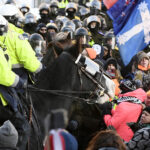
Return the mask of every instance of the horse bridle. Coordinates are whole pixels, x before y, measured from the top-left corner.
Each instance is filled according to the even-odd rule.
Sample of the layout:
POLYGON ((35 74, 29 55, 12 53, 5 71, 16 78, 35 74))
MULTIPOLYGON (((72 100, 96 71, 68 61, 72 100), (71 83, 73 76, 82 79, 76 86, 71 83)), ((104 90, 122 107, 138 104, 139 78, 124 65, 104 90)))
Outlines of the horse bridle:
MULTIPOLYGON (((90 97, 95 94, 98 96, 99 94, 99 96, 103 96, 105 92, 105 88, 100 84, 103 73, 103 72, 101 73, 100 82, 99 82, 92 76, 86 71, 82 65, 77 65, 78 69, 78 72, 80 80, 81 90, 82 90, 83 85, 83 81, 81 76, 82 74, 82 73, 86 75, 96 86, 95 90, 93 91, 71 91, 55 90, 50 90, 40 89, 32 86, 28 86, 28 90, 30 91, 37 92, 42 92, 49 93, 54 95, 66 97, 76 100, 78 100, 86 102, 89 104, 97 103, 98 102, 95 98, 94 100, 89 98, 84 98, 79 97, 70 95, 71 94, 89 94, 89 97, 90 97)), ((63 50, 62 54, 68 55, 71 59, 74 63, 75 62, 75 58, 69 53, 64 51, 63 50)))
MULTIPOLYGON (((98 82, 92 75, 88 73, 80 62, 77 64, 76 64, 78 69, 78 73, 80 81, 81 89, 80 87, 81 91, 83 87, 83 81, 81 75, 82 77, 82 73, 86 75, 86 77, 88 77, 96 86, 95 90, 91 92, 93 93, 90 94, 90 96, 96 94, 97 96, 99 95, 100 97, 103 96, 106 91, 104 87, 101 85, 102 76, 104 73, 103 69, 101 68, 100 67, 101 73, 100 78, 98 82)), ((65 51, 64 50, 63 54, 68 55, 74 63, 76 60, 71 54, 65 51)), ((97 103, 96 99, 95 102, 96 103, 97 103)))

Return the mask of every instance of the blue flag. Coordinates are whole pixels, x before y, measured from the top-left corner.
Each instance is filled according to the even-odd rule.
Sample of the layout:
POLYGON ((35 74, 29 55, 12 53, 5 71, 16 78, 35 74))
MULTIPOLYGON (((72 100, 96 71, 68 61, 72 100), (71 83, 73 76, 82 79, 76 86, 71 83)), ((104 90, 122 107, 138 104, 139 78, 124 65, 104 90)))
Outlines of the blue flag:
POLYGON ((150 0, 117 0, 119 1, 113 5, 107 12, 113 21, 114 31, 116 38, 117 43, 124 65, 128 65, 134 55, 135 55, 140 51, 144 49, 150 42, 150 0))

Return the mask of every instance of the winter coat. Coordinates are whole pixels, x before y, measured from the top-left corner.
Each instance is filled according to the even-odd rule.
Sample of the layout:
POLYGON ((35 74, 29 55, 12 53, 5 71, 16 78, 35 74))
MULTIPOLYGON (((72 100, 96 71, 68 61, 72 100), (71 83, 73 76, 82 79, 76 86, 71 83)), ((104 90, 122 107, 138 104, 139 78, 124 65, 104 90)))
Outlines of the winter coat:
POLYGON ((134 79, 139 87, 143 87, 146 91, 149 90, 150 84, 150 74, 149 76, 150 72, 150 66, 146 69, 143 67, 139 65, 138 64, 138 69, 136 69, 135 74, 135 78, 134 79))
POLYGON ((134 149, 139 150, 149 150, 150 148, 150 128, 148 127, 144 128, 143 128, 139 130, 135 133, 133 138, 127 143, 126 142, 127 150, 136 150, 134 149))
MULTIPOLYGON (((116 110, 112 110, 112 115, 105 115, 104 118, 105 123, 107 126, 111 126, 110 125, 114 127, 119 135, 120 135, 123 140, 128 141, 133 137, 133 133, 131 129, 127 126, 127 123, 132 122, 137 122, 140 115, 142 111, 142 106, 143 105, 134 103, 128 102, 122 102, 117 106, 116 110)), ((119 97, 123 97, 132 96, 138 98, 142 103, 146 98, 146 93, 145 91, 141 89, 137 89, 137 90, 123 94, 120 94, 119 97)))

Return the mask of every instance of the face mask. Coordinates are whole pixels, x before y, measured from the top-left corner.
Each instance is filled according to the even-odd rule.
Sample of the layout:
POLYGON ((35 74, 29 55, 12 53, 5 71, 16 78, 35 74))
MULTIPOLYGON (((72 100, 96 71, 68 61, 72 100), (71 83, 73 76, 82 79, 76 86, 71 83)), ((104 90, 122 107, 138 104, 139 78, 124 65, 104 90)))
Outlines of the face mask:
POLYGON ((48 18, 48 14, 40 14, 41 16, 41 18, 46 19, 48 18))
POLYGON ((69 18, 74 18, 75 14, 74 10, 73 12, 69 12, 67 13, 69 18))

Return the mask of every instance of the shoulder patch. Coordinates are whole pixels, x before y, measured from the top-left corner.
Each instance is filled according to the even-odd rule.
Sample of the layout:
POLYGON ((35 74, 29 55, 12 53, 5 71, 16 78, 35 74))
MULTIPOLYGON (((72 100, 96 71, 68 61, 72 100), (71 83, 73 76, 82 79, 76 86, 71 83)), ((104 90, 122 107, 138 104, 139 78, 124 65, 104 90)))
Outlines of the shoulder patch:
POLYGON ((25 40, 25 38, 21 35, 20 35, 17 37, 21 40, 25 40))

